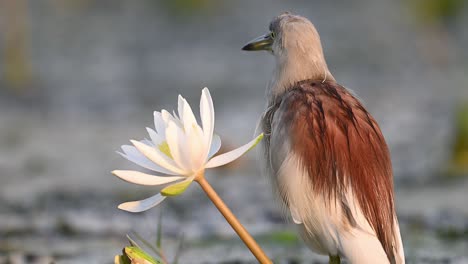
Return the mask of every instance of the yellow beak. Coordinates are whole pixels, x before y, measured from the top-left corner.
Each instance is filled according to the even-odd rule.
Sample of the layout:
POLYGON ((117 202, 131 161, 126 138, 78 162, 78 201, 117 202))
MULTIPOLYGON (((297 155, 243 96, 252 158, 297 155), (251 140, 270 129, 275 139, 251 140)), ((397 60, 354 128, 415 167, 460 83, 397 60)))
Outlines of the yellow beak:
POLYGON ((242 50, 251 51, 266 50, 270 51, 272 50, 273 38, 272 38, 270 33, 263 35, 256 38, 247 43, 242 49, 242 50))

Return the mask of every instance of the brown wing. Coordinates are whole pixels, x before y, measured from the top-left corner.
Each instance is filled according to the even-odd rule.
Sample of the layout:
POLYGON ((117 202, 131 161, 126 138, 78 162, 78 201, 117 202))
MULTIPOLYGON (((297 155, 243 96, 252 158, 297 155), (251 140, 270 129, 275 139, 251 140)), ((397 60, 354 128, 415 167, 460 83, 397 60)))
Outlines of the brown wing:
MULTIPOLYGON (((309 80, 300 82, 276 100, 271 107, 272 111, 277 109, 285 115, 282 119, 290 123, 284 125, 290 128, 289 134, 292 150, 301 157, 302 164, 307 170, 313 184, 314 191, 327 196, 341 199, 340 194, 346 192, 345 188, 351 188, 354 193, 364 215, 376 234, 390 260, 393 260, 394 230, 394 219, 395 215, 393 197, 393 186, 391 162, 388 148, 378 125, 371 115, 367 112, 359 101, 346 89, 333 81, 322 82, 309 80)), ((267 119, 264 128, 268 133, 269 124, 267 119)))

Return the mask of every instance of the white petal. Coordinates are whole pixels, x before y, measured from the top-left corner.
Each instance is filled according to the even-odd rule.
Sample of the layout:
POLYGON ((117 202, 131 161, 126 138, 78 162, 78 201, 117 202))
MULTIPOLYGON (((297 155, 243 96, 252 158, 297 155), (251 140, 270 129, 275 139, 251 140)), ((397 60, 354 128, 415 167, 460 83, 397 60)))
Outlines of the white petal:
POLYGON ((194 125, 198 125, 192 110, 188 102, 184 99, 183 100, 183 119, 180 120, 183 122, 184 128, 186 131, 194 125))
POLYGON ((175 164, 173 160, 168 157, 163 153, 157 149, 152 147, 150 147, 140 142, 133 140, 131 140, 132 144, 145 156, 150 160, 162 167, 176 174, 182 175, 186 175, 186 171, 180 168, 175 164))
POLYGON ((158 146, 159 145, 164 141, 164 137, 163 139, 157 132, 152 129, 147 127, 146 129, 154 145, 158 146))
POLYGON ((125 181, 136 184, 148 186, 152 186, 161 185, 173 182, 179 180, 184 179, 187 177, 175 176, 171 177, 167 176, 158 176, 147 174, 141 172, 129 170, 115 170, 111 172, 116 176, 120 178, 125 181))
POLYGON ((166 139, 173 159, 176 164, 181 168, 188 170, 190 169, 190 163, 189 150, 186 141, 186 137, 182 129, 173 122, 169 121, 166 131, 167 138, 166 139))
POLYGON ((174 175, 178 173, 176 173, 172 172, 158 165, 151 161, 147 158, 133 146, 125 145, 121 146, 121 147, 124 153, 118 152, 116 152, 128 160, 135 163, 136 164, 150 170, 156 171, 161 173, 174 175))
POLYGON ((208 162, 205 166, 205 168, 212 168, 221 166, 231 162, 238 158, 255 146, 257 144, 258 144, 263 137, 263 134, 260 134, 260 135, 248 143, 236 149, 226 153, 217 156, 208 161, 208 162))
POLYGON ((189 156, 192 171, 196 171, 202 167, 206 163, 206 159, 204 157, 205 152, 207 148, 203 143, 203 132, 200 126, 196 125, 189 128, 186 132, 188 144, 189 156))
POLYGON ((172 115, 175 119, 180 120, 181 120, 181 117, 180 119, 174 110, 173 109, 173 114, 172 115))
POLYGON ((210 158, 218 152, 221 146, 221 141, 220 137, 216 134, 214 134, 213 137, 212 142, 209 153, 208 154, 208 159, 210 158))
POLYGON ((143 200, 138 201, 134 201, 123 203, 118 206, 119 209, 124 210, 130 212, 135 212, 133 213, 141 212, 145 211, 157 205, 163 201, 166 197, 161 195, 160 193, 143 200))
POLYGON ((155 147, 155 145, 152 141, 145 138, 146 139, 141 140, 140 142, 146 145, 151 147, 155 147))
POLYGON ((209 149, 212 140, 214 128, 214 123, 215 119, 213 102, 208 88, 204 88, 202 91, 202 94, 200 102, 200 113, 202 122, 204 137, 204 142, 206 147, 206 154, 202 157, 205 159, 207 158, 209 149))
POLYGON ((162 114, 159 112, 156 111, 153 113, 154 117, 155 128, 158 134, 163 138, 165 138, 165 130, 166 126, 162 117, 162 114))
POLYGON ((180 94, 178 97, 178 113, 180 120, 183 120, 184 104, 184 100, 185 100, 180 94))
POLYGON ((165 124, 165 128, 167 128, 167 123, 168 125, 169 121, 173 121, 175 123, 180 127, 184 127, 183 126, 180 120, 172 115, 167 111, 166 110, 162 110, 161 114, 165 124))

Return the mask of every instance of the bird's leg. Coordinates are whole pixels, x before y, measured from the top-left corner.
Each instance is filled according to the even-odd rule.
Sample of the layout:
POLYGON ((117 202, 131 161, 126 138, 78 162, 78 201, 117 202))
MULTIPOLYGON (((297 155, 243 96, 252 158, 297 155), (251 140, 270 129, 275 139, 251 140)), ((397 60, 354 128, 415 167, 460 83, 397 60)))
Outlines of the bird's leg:
POLYGON ((339 256, 335 256, 329 255, 329 264, 340 264, 341 262, 340 258, 339 256))

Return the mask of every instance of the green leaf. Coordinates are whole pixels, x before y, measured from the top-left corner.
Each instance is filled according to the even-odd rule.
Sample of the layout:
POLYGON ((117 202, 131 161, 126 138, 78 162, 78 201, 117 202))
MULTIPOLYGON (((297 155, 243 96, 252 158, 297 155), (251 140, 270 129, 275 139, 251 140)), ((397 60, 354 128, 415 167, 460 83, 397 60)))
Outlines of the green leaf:
POLYGON ((132 264, 160 264, 162 263, 152 257, 144 251, 141 249, 137 247, 127 247, 126 246, 125 251, 126 256, 130 259, 132 264))
MULTIPOLYGON (((133 232, 133 233, 139 241, 140 241, 151 250, 157 255, 160 257, 162 257, 158 249, 156 248, 149 242, 141 236, 136 232, 133 232)), ((136 245, 140 248, 142 248, 143 247, 136 245)))
POLYGON ((126 236, 131 246, 136 247, 137 247, 141 248, 135 240, 134 240, 127 234, 126 236))
POLYGON ((191 177, 187 179, 178 183, 173 184, 161 190, 161 194, 164 196, 176 196, 182 194, 189 186, 192 182, 193 181, 193 177, 191 177))

